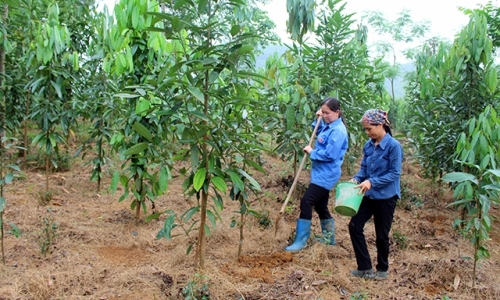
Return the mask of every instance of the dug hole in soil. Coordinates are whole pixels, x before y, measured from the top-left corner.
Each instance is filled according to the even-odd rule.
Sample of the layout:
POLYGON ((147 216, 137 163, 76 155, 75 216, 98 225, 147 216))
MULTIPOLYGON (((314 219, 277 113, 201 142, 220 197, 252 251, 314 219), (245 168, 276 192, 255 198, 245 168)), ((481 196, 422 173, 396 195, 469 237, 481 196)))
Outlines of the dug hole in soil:
MULTIPOLYGON (((104 181, 101 193, 96 193, 96 183, 89 180, 92 166, 86 166, 78 159, 73 160, 71 171, 52 174, 50 178, 52 197, 49 203, 42 203, 41 196, 45 191, 45 174, 35 170, 25 172, 25 179, 17 180, 5 188, 4 193, 7 203, 4 214, 5 236, 4 240, 5 264, 0 267, 0 299, 186 299, 191 293, 201 299, 329 299, 500 299, 499 263, 499 208, 492 207, 493 229, 487 246, 492 258, 478 262, 475 291, 472 287, 473 265, 473 249, 470 242, 457 233, 452 227, 453 220, 461 213, 445 206, 453 201, 448 192, 441 192, 419 176, 417 167, 405 163, 403 178, 404 188, 423 202, 419 206, 406 199, 397 206, 392 231, 389 278, 384 281, 372 281, 352 277, 348 271, 357 267, 347 229, 349 218, 335 213, 337 246, 328 246, 310 238, 307 248, 295 255, 282 251, 293 239, 300 197, 309 181, 309 170, 302 171, 297 191, 280 221, 280 227, 275 237, 274 223, 290 185, 289 164, 271 156, 265 156, 267 174, 253 174, 262 186, 261 194, 250 201, 253 210, 270 213, 267 219, 246 217, 242 256, 238 257, 239 229, 229 227, 233 219, 239 220, 238 203, 225 199, 222 220, 207 238, 205 276, 194 269, 195 248, 186 256, 189 240, 177 226, 172 233, 179 235, 170 240, 157 240, 156 236, 163 225, 164 218, 146 223, 135 219, 135 212, 130 209, 130 198, 118 203, 120 191, 113 195, 105 190, 109 185, 109 178, 104 181), (43 255, 41 246, 48 232, 54 234, 52 242, 43 255), (9 223, 15 223, 23 232, 20 238, 6 232, 11 229, 9 223)), ((175 210, 179 215, 196 204, 196 197, 186 198, 181 187, 184 178, 178 176, 169 183, 168 193, 156 200, 156 211, 175 210)), ((364 229, 374 266, 376 258, 374 230, 371 220, 364 229)), ((313 215, 312 236, 321 233, 318 217, 313 215)), ((329 205, 334 208, 334 190, 329 205)), ((197 230, 189 238, 196 239, 197 230)))

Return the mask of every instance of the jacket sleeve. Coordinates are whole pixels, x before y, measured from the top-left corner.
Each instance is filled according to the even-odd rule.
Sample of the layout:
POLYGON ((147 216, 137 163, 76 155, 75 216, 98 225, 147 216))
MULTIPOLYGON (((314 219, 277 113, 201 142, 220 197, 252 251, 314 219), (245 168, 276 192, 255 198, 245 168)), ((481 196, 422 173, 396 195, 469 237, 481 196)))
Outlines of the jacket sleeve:
POLYGON ((311 151, 310 156, 311 160, 324 161, 333 161, 340 158, 343 153, 343 149, 346 145, 347 138, 346 133, 340 130, 332 130, 328 137, 327 144, 325 149, 319 149, 316 147, 311 151))
POLYGON ((376 177, 371 177, 370 180, 372 187, 382 187, 397 180, 401 175, 403 153, 401 145, 398 143, 391 143, 388 150, 389 163, 387 172, 380 176, 376 177))

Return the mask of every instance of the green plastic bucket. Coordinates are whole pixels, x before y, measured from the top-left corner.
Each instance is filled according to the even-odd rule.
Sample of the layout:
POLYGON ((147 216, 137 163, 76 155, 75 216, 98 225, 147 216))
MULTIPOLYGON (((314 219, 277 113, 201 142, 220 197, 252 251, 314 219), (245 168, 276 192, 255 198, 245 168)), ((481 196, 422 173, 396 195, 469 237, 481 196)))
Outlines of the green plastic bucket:
POLYGON ((342 215, 351 217, 357 214, 363 195, 358 193, 360 192, 359 188, 355 188, 356 184, 352 182, 339 182, 336 187, 335 211, 342 215))

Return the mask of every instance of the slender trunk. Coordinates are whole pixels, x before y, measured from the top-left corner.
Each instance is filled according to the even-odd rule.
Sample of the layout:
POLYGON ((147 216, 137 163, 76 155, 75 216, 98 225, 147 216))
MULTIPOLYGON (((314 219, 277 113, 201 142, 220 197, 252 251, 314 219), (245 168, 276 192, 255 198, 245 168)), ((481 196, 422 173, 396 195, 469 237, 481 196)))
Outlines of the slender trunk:
POLYGON ((23 169, 27 171, 27 164, 28 144, 28 117, 29 111, 30 97, 30 93, 28 92, 26 99, 25 115, 24 124, 24 132, 23 141, 24 145, 23 154, 23 169))
MULTIPOLYGON (((46 166, 46 192, 49 192, 49 184, 50 166, 50 154, 48 153, 46 153, 46 162, 45 160, 46 166)), ((49 136, 49 131, 47 131, 46 136, 46 141, 48 142, 50 141, 49 136)))
POLYGON ((46 154, 45 166, 46 168, 46 192, 49 192, 49 185, 50 167, 50 158, 49 154, 46 154))
POLYGON ((395 104, 395 99, 394 84, 394 79, 390 79, 391 89, 391 94, 393 103, 395 104))
MULTIPOLYGON (((3 84, 3 80, 5 72, 5 49, 3 46, 3 41, 0 41, 0 88, 4 89, 3 84)), ((5 111, 6 107, 5 102, 5 96, 3 96, 1 100, 0 107, 0 138, 3 137, 5 128, 5 111)), ((8 16, 8 6, 9 5, 5 4, 3 5, 4 10, 2 18, 2 22, 5 26, 8 16)), ((4 39, 6 38, 4 35, 4 39)), ((5 95, 5 90, 4 93, 5 95)))
MULTIPOLYGON (((137 180, 139 180, 140 179, 138 173, 134 174, 134 188, 135 188, 138 195, 142 195, 142 183, 141 181, 140 186, 138 190, 137 187, 137 180)), ((136 224, 138 224, 140 216, 140 210, 142 203, 143 200, 141 199, 136 199, 137 203, 138 201, 136 208, 136 224)))
POLYGON ((137 199, 138 203, 136 207, 136 223, 138 223, 140 216, 140 214, 141 202, 138 200, 137 199))
MULTIPOLYGON (((202 188, 201 206, 200 219, 200 225, 198 237, 197 248, 197 261, 196 265, 201 271, 205 271, 205 249, 206 245, 205 230, 206 216, 207 212, 208 196, 207 192, 202 188)), ((208 69, 205 73, 204 88, 204 115, 207 116, 208 114, 209 100, 208 92, 210 84, 209 81, 209 72, 208 69)), ((208 133, 205 133, 203 137, 202 152, 205 160, 204 163, 206 170, 209 170, 209 156, 207 143, 208 137, 208 133)), ((207 32, 207 38, 206 42, 207 50, 211 45, 211 34, 210 29, 207 32)), ((208 23, 212 22, 211 21, 211 13, 212 3, 210 0, 208 3, 208 23)), ((210 180, 210 175, 208 171, 205 180, 208 181, 210 180)), ((208 126, 208 123, 205 119, 203 122, 204 126, 208 126)))
POLYGON ((295 178, 297 173, 298 173, 297 167, 297 163, 298 157, 296 156, 298 156, 296 151, 294 151, 294 159, 293 166, 294 172, 294 176, 295 178))
POLYGON ((0 241, 1 245, 2 259, 3 264, 5 265, 5 261, 4 244, 4 228, 3 223, 4 225, 3 218, 3 211, 1 211, 0 214, 0 241))
POLYGON ((98 164, 96 168, 97 176, 97 193, 101 192, 100 191, 101 181, 101 171, 102 173, 101 167, 101 163, 102 163, 104 159, 102 143, 103 142, 102 131, 103 124, 102 123, 102 119, 98 121, 98 125, 99 135, 97 141, 97 148, 98 164))
MULTIPOLYGON (((240 218, 240 237, 238 249, 238 256, 239 258, 242 252, 242 250, 244 239, 244 228, 245 214, 243 213, 241 213, 240 218)), ((243 206, 243 204, 242 202, 240 206, 243 206)))
MULTIPOLYGON (((4 225, 3 216, 3 208, 1 212, 0 210, 0 238, 2 257, 2 261, 5 266, 4 242, 4 228, 3 223, 4 225)), ((3 176, 3 148, 0 148, 0 159, 2 159, 2 161, 0 161, 0 176, 3 176)), ((3 184, 0 184, 0 197, 3 197, 3 184)), ((0 147, 2 147, 2 142, 0 139, 0 147)))

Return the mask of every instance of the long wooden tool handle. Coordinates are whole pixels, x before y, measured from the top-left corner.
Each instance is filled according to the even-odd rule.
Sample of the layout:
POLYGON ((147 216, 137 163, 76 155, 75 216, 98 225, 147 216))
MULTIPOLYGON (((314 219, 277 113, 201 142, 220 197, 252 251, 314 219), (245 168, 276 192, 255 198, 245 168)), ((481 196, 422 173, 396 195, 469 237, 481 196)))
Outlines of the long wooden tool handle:
MULTIPOLYGON (((289 191, 286 199, 282 206, 280 212, 278 213, 283 214, 286 208, 286 206, 290 199, 292 194, 294 191, 301 171, 305 163, 308 154, 306 153, 305 153, 302 159, 298 170, 292 185, 289 191)), ((319 116, 316 123, 315 127, 309 141, 309 146, 312 146, 314 139, 320 123, 321 121, 321 116, 319 116)))

